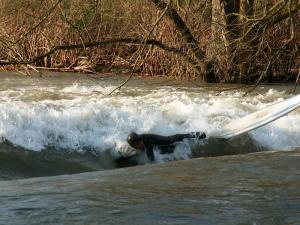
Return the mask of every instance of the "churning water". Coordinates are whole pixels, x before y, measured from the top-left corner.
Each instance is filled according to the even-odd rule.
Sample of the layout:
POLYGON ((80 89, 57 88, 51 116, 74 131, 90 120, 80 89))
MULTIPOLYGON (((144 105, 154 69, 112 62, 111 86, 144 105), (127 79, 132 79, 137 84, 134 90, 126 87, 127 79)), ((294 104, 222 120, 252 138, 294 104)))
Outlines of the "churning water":
MULTIPOLYGON (((55 153, 85 155, 87 152, 100 160, 103 165, 107 159, 120 157, 118 151, 129 148, 126 139, 127 134, 132 131, 139 133, 154 133, 164 135, 169 135, 194 131, 205 131, 209 137, 214 131, 222 130, 222 126, 229 122, 261 109, 267 106, 290 96, 287 92, 293 88, 280 86, 258 87, 255 91, 244 97, 244 91, 234 88, 230 91, 220 92, 226 86, 196 86, 190 83, 171 82, 165 79, 143 79, 135 78, 126 86, 116 93, 108 95, 124 78, 120 77, 111 77, 99 79, 94 79, 79 75, 53 74, 49 76, 27 78, 10 74, 1 73, 0 84, 0 138, 2 142, 1 149, 7 149, 8 144, 11 149, 15 148, 20 152, 28 150, 39 152, 55 153)), ((232 143, 238 148, 233 153, 253 152, 257 148, 267 150, 290 150, 300 146, 300 110, 298 109, 284 117, 263 127, 251 132, 245 137, 235 140, 228 146, 211 145, 208 151, 212 151, 216 148, 233 148, 232 143)), ((186 142, 178 145, 174 153, 169 155, 161 155, 156 151, 156 162, 184 159, 203 155, 201 149, 206 148, 209 143, 200 143, 198 147, 193 148, 186 142)))
POLYGON ((183 142, 177 146, 174 153, 162 155, 157 151, 155 164, 149 164, 142 155, 130 161, 118 161, 118 151, 130 148, 125 141, 128 133, 132 131, 139 133, 154 133, 165 135, 195 131, 204 131, 209 136, 229 122, 249 114, 290 96, 289 92, 294 87, 283 85, 260 87, 245 97, 244 91, 236 86, 225 92, 219 92, 229 86, 215 85, 200 85, 199 87, 189 83, 170 81, 166 79, 133 79, 128 85, 112 95, 106 95, 125 78, 119 77, 92 79, 82 75, 51 74, 47 76, 26 78, 3 72, 0 76, 0 188, 0 224, 122 224, 126 225, 139 224, 254 224, 300 224, 299 208, 300 202, 299 184, 300 108, 272 123, 226 142, 210 139, 200 143, 183 142), (93 170, 111 169, 145 163, 148 165, 120 169, 108 170, 92 173, 82 173, 93 170), (195 157, 227 155, 225 154, 240 154, 233 156, 214 157, 179 161, 195 157), (50 177, 51 175, 80 173, 79 174, 50 177), (9 180, 19 178, 37 177, 46 176, 41 178, 9 180), (255 151, 267 151, 253 154, 241 154, 255 151), (176 162, 156 163, 177 160, 176 162))

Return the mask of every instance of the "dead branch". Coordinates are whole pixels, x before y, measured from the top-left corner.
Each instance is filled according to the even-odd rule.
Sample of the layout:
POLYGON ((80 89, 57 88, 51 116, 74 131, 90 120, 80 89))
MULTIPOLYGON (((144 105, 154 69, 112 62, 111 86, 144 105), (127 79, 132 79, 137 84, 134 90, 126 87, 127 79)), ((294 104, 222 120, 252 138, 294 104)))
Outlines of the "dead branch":
POLYGON ((260 83, 262 79, 263 78, 265 77, 270 67, 272 60, 271 58, 268 63, 266 68, 261 75, 257 80, 256 82, 248 92, 247 90, 243 96, 245 96, 251 92, 256 89, 256 88, 260 83))
POLYGON ((167 7, 167 3, 161 0, 149 0, 154 3, 158 9, 163 10, 167 8, 166 13, 166 14, 173 22, 176 28, 180 33, 182 37, 187 45, 188 48, 192 50, 198 61, 198 63, 203 64, 206 55, 204 51, 203 51, 199 48, 198 43, 189 29, 186 25, 185 23, 176 10, 172 7, 167 7))
POLYGON ((175 54, 181 57, 187 62, 193 66, 196 67, 197 63, 185 53, 179 49, 174 47, 170 47, 154 39, 150 39, 143 42, 143 41, 139 39, 125 38, 121 38, 119 39, 109 39, 107 40, 88 43, 82 44, 66 45, 62 45, 54 47, 54 48, 46 53, 36 57, 34 59, 26 61, 0 61, 0 66, 3 65, 17 65, 32 64, 44 58, 53 54, 58 51, 63 51, 77 49, 83 49, 101 46, 102 45, 116 44, 120 43, 127 44, 141 45, 142 42, 146 45, 150 45, 155 46, 167 52, 170 52, 175 54))
MULTIPOLYGON (((294 7, 290 6, 292 8, 290 8, 285 12, 281 14, 277 13, 274 17, 272 21, 271 19, 268 24, 268 27, 271 27, 280 22, 286 19, 292 15, 293 15, 299 11, 300 9, 300 3, 297 3, 294 7)), ((292 4, 290 1, 289 4, 292 4)))
POLYGON ((296 91, 296 89, 298 85, 300 82, 300 68, 299 66, 298 74, 296 79, 294 88, 293 93, 297 92, 296 91))
POLYGON ((58 0, 49 10, 40 20, 37 24, 32 27, 26 32, 22 35, 21 36, 19 39, 14 42, 14 44, 16 44, 22 40, 22 39, 28 35, 37 28, 51 15, 54 10, 62 1, 63 0, 58 0))
MULTIPOLYGON (((152 28, 148 33, 146 37, 144 39, 142 43, 142 46, 139 47, 142 48, 137 51, 143 52, 145 48, 147 42, 150 36, 154 30, 155 28, 162 19, 167 11, 169 7, 171 1, 169 0, 168 5, 167 3, 166 7, 159 17, 155 23, 152 27, 152 28)), ((114 91, 119 90, 120 90, 122 86, 123 86, 133 77, 136 66, 140 56, 139 55, 136 59, 136 60, 132 69, 131 68, 131 73, 129 77, 121 84, 110 92, 109 95, 111 95, 114 91)), ((146 58, 145 56, 141 64, 142 66, 144 63, 146 58)))

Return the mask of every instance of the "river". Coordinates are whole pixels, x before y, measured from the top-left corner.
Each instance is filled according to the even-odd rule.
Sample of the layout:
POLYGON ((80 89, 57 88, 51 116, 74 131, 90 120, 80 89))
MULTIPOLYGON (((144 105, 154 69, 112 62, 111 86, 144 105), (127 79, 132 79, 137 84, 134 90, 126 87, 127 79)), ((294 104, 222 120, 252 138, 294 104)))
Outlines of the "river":
POLYGON ((126 139, 127 134, 132 131, 139 133, 154 133, 165 135, 195 131, 204 131, 209 136, 229 122, 249 114, 292 95, 293 86, 284 84, 259 86, 252 92, 245 96, 241 85, 209 85, 175 81, 164 78, 134 78, 120 90, 111 95, 107 94, 123 81, 124 77, 119 76, 90 78, 85 75, 73 74, 51 73, 41 76, 26 77, 10 72, 0 72, 0 148, 1 224, 119 224, 124 220, 126 224, 198 224, 221 224, 224 216, 224 224, 296 224, 300 222, 299 185, 300 117, 300 108, 267 125, 226 142, 183 143, 176 147, 175 153, 163 155, 155 151, 155 162, 151 164, 143 154, 129 161, 118 161, 119 152, 129 148, 126 139), (24 179, 31 177, 45 177, 43 178, 24 179), (53 177, 62 174, 76 174, 53 177), (268 216, 264 217, 264 207, 268 216), (98 170, 102 172, 87 173, 98 170), (231 184, 239 180, 239 184, 231 184))

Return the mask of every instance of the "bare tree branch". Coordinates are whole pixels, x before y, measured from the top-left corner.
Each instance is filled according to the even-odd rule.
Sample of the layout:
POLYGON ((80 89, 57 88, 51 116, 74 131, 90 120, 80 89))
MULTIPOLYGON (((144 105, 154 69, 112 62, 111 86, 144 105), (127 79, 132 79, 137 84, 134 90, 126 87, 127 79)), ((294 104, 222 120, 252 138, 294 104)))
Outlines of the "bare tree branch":
MULTIPOLYGON (((268 23, 268 27, 271 27, 280 22, 286 19, 292 15, 296 13, 300 10, 300 3, 297 3, 294 7, 288 8, 288 10, 287 10, 281 14, 278 13, 274 15, 274 18, 269 22, 268 23)), ((288 3, 291 4, 293 3, 288 3)))
POLYGON ((58 0, 49 10, 41 19, 39 22, 32 27, 26 32, 22 35, 21 36, 18 40, 13 43, 16 44, 19 42, 25 37, 37 28, 51 15, 54 10, 62 1, 63 0, 58 0))
POLYGON ((294 88, 293 93, 297 92, 296 91, 296 89, 298 85, 300 82, 300 68, 299 66, 298 74, 296 79, 294 88))
MULTIPOLYGON (((155 23, 152 28, 148 33, 146 37, 144 39, 142 43, 142 45, 140 51, 143 52, 146 45, 147 41, 148 40, 150 36, 153 32, 155 28, 159 23, 164 16, 168 9, 170 4, 171 0, 169 0, 169 2, 166 6, 166 7, 155 23)), ((129 77, 121 84, 110 92, 109 94, 111 94, 115 91, 118 90, 128 82, 133 77, 135 68, 139 59, 139 57, 137 57, 133 67, 131 70, 131 73, 129 77)), ((145 57, 142 62, 141 65, 143 65, 145 61, 146 57, 145 57)))
MULTIPOLYGON (((83 44, 63 45, 57 46, 55 47, 51 50, 46 53, 36 57, 34 59, 26 61, 0 61, 0 66, 3 65, 13 65, 32 64, 44 58, 53 54, 58 51, 63 51, 75 49, 82 49, 96 47, 103 45, 116 44, 121 43, 126 44, 130 44, 141 45, 142 42, 143 44, 143 40, 137 39, 125 38, 122 38, 118 39, 109 39, 107 40, 88 43, 83 44)), ((165 51, 173 53, 181 57, 185 60, 190 64, 196 67, 197 63, 185 53, 179 49, 177 48, 168 46, 154 39, 149 39, 144 42, 145 45, 150 45, 155 46, 165 51)))
MULTIPOLYGON (((180 33, 182 37, 185 41, 186 44, 187 42, 187 47, 192 50, 196 57, 199 62, 204 63, 205 56, 205 52, 200 49, 195 38, 183 20, 174 8, 170 7, 169 6, 166 12, 166 15, 173 21, 176 28, 180 33)), ((167 4, 162 0, 149 0, 152 2, 156 5, 156 7, 160 9, 160 10, 164 10, 166 8, 167 4)))

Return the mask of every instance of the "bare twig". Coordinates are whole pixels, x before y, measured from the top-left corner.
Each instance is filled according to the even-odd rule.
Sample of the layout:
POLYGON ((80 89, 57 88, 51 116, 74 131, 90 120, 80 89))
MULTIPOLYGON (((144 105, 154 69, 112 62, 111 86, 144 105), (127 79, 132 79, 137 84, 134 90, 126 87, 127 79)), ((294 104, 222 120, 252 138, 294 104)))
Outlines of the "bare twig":
POLYGON ((32 27, 26 32, 16 41, 13 43, 15 44, 19 42, 25 37, 41 25, 52 13, 56 7, 60 4, 62 0, 58 0, 49 10, 37 24, 32 27))
MULTIPOLYGON (((154 30, 155 28, 164 16, 169 6, 171 1, 169 0, 169 1, 165 9, 159 17, 155 23, 152 28, 148 33, 146 37, 144 39, 141 47, 140 52, 143 52, 145 48, 147 42, 150 36, 154 30)), ((121 84, 117 87, 112 90, 109 94, 109 95, 113 93, 114 91, 119 90, 123 86, 133 77, 136 66, 139 59, 139 57, 137 57, 133 67, 131 70, 131 73, 129 77, 121 84)), ((142 62, 141 65, 143 65, 145 61, 146 57, 145 57, 142 62)))
POLYGON ((247 90, 243 96, 245 96, 251 92, 255 89, 256 89, 256 88, 260 83, 263 77, 265 77, 268 71, 272 61, 272 59, 270 59, 268 63, 266 68, 259 78, 258 78, 256 82, 248 92, 247 90))
POLYGON ((294 88, 293 93, 297 92, 296 91, 296 89, 298 85, 300 82, 300 68, 299 66, 298 74, 296 79, 294 88))
POLYGON ((169 7, 165 1, 161 0, 149 0, 151 1, 161 10, 165 10, 166 8, 166 15, 173 21, 176 28, 179 32, 187 45, 187 46, 193 53, 196 57, 198 63, 203 65, 206 54, 203 50, 199 48, 198 43, 188 27, 187 27, 185 23, 178 13, 173 7, 169 7))
MULTIPOLYGON (((139 45, 144 42, 143 41, 139 40, 141 39, 123 38, 119 38, 121 39, 111 39, 83 44, 66 45, 62 45, 54 47, 54 48, 46 53, 36 57, 32 60, 26 61, 0 61, 0 66, 3 65, 14 65, 31 64, 36 62, 44 58, 53 54, 58 51, 67 50, 78 49, 82 49, 100 46, 103 45, 122 43, 127 44, 132 44, 139 45)), ((145 41, 144 44, 147 45, 152 45, 157 47, 165 51, 174 53, 175 54, 180 56, 184 59, 190 64, 196 67, 197 63, 185 53, 179 49, 174 47, 170 47, 154 39, 150 39, 145 41)))
POLYGON ((221 94, 221 93, 229 91, 237 90, 241 90, 251 88, 254 86, 252 85, 248 86, 246 86, 236 87, 226 88, 222 90, 221 90, 215 95, 218 96, 221 94))

